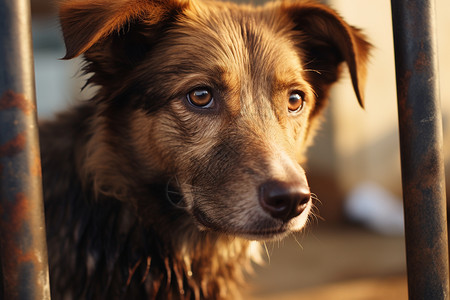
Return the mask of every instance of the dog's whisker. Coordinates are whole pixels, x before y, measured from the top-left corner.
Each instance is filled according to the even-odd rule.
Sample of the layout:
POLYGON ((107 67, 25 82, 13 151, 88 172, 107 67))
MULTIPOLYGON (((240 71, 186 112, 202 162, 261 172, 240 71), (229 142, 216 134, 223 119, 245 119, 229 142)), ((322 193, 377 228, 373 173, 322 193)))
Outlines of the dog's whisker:
MULTIPOLYGON (((185 203, 183 195, 180 191, 172 189, 171 188, 170 182, 172 181, 172 178, 167 181, 165 189, 166 198, 172 206, 173 206, 180 209, 187 209, 186 203, 185 203), (184 206, 180 204, 184 203, 184 206)), ((172 177, 174 178, 177 184, 176 186, 177 188, 179 187, 178 182, 178 180, 176 176, 172 177)))
POLYGON ((322 202, 316 194, 312 193, 311 194, 311 199, 315 201, 313 202, 315 202, 321 205, 323 204, 322 202))
POLYGON ((319 71, 314 69, 304 69, 304 71, 308 72, 312 72, 316 73, 320 75, 323 74, 319 71))
POLYGON ((271 260, 269 252, 267 246, 266 241, 263 242, 263 243, 266 254, 268 259, 268 262, 270 265, 271 261, 271 260))
POLYGON ((317 224, 319 223, 319 219, 321 221, 325 221, 325 219, 321 216, 320 215, 319 208, 318 210, 317 206, 313 205, 311 209, 311 214, 310 216, 315 219, 317 224))
POLYGON ((298 240, 295 234, 292 233, 292 236, 295 241, 297 244, 301 249, 302 250, 304 250, 304 248, 298 240))

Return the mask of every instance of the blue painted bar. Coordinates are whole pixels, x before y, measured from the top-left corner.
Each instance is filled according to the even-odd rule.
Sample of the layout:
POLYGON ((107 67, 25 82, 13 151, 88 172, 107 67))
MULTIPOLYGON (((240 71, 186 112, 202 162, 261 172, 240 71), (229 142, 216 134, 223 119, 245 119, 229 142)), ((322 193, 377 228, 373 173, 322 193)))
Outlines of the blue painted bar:
POLYGON ((41 176, 40 156, 36 115, 33 60, 31 40, 31 23, 29 1, 25 0, 0 0, 0 262, 0 279, 0 299, 41 300, 50 299, 50 294, 47 257, 41 176))

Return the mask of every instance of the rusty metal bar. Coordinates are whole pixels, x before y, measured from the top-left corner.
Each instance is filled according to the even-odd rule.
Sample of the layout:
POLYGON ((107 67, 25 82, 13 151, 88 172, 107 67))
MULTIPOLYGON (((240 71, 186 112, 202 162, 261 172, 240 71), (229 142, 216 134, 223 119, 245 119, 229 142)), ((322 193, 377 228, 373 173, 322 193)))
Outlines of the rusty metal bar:
POLYGON ((46 244, 45 233, 41 179, 40 156, 36 118, 33 59, 31 43, 30 9, 28 0, 0 0, 0 256, 1 266, 0 271, 3 279, 0 283, 0 299, 12 300, 17 299, 50 299, 46 244))
POLYGON ((426 0, 391 0, 395 51, 400 140, 405 222, 405 230, 409 299, 449 299, 449 284, 448 245, 444 170, 442 121, 440 111, 434 17, 434 2, 426 0))

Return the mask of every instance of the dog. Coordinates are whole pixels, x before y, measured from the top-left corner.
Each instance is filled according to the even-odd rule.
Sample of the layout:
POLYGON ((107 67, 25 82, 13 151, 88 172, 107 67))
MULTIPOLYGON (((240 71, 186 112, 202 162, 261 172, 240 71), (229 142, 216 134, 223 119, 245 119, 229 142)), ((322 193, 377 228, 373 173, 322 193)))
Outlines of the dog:
POLYGON ((311 1, 283 1, 256 6, 204 0, 67 0, 60 3, 60 21, 67 52, 64 59, 84 56, 84 72, 91 75, 86 84, 96 87, 95 96, 41 124, 40 135, 52 299, 238 299, 243 280, 258 254, 258 241, 279 239, 303 229, 308 222, 313 205, 310 190, 302 164, 328 98, 330 86, 338 80, 342 65, 347 64, 357 100, 363 106, 363 91, 370 45, 362 31, 349 25, 330 7, 311 1))

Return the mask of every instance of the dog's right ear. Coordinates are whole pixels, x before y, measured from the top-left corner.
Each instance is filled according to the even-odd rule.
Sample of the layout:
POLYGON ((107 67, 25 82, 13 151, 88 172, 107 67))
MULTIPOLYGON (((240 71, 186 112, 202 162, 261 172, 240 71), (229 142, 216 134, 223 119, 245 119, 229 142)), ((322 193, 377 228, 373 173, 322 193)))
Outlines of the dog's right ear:
POLYGON ((66 54, 64 59, 70 59, 78 56, 86 52, 94 45, 115 33, 119 34, 127 32, 132 24, 137 22, 141 22, 146 26, 152 26, 170 18, 170 16, 176 15, 176 11, 181 11, 187 2, 179 0, 71 0, 67 0, 60 3, 59 14, 64 40, 66 47, 66 54))
POLYGON ((363 93, 366 76, 366 69, 370 51, 372 47, 362 32, 346 23, 334 10, 322 4, 308 1, 284 1, 282 5, 282 10, 293 20, 295 27, 300 36, 298 39, 306 61, 308 69, 314 70, 309 72, 313 82, 315 82, 316 93, 321 97, 325 98, 330 85, 338 79, 339 75, 339 67, 341 62, 345 62, 348 66, 356 96, 361 106, 364 107, 364 97, 363 93))

